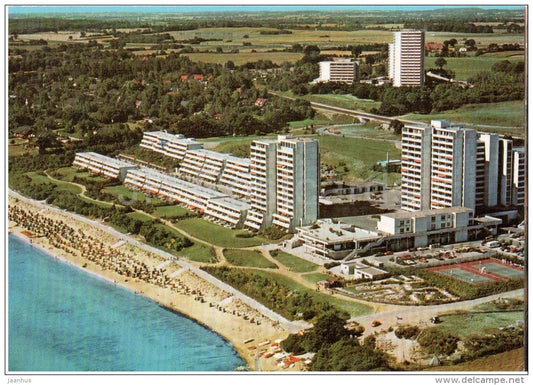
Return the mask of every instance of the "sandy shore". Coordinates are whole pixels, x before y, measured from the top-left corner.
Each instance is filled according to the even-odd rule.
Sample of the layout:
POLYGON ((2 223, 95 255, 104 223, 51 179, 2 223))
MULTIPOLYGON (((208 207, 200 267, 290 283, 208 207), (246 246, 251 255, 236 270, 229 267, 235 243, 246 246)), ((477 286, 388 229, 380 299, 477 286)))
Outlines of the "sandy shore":
MULTIPOLYGON (((248 364, 251 370, 268 371, 282 370, 274 358, 257 357, 259 351, 275 352, 277 348, 275 341, 286 337, 289 333, 278 325, 239 300, 179 265, 179 261, 171 262, 159 256, 127 243, 121 244, 119 239, 103 231, 71 218, 66 218, 54 210, 47 209, 9 196, 9 209, 15 208, 51 220, 67 222, 69 227, 97 240, 108 247, 109 253, 113 253, 113 246, 124 256, 146 266, 148 270, 157 270, 163 272, 161 276, 156 276, 149 282, 139 278, 120 274, 110 266, 103 266, 101 261, 92 261, 84 257, 84 252, 71 247, 55 247, 47 237, 37 237, 27 233, 27 229, 9 221, 9 232, 52 256, 97 276, 147 297, 172 310, 179 312, 204 325, 230 341, 240 355, 248 364)), ((301 363, 293 367, 285 370, 301 370, 301 363)))

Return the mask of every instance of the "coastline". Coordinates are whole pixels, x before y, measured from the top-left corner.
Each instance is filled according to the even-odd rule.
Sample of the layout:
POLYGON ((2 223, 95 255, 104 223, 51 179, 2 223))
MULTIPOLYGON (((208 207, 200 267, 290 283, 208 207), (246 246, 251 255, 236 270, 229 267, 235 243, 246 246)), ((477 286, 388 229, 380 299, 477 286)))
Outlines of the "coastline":
MULTIPOLYGON (((247 363, 251 371, 277 371, 281 369, 273 358, 256 357, 257 349, 248 349, 253 345, 267 340, 271 343, 277 340, 283 339, 290 333, 268 319, 218 288, 180 266, 178 261, 173 265, 178 265, 175 278, 188 287, 205 293, 205 301, 200 301, 192 295, 178 292, 167 287, 162 287, 137 279, 129 278, 108 269, 104 269, 99 265, 84 258, 51 245, 48 239, 41 237, 35 238, 22 233, 25 229, 21 225, 9 226, 8 234, 14 236, 51 257, 99 278, 157 302, 160 306, 189 318, 216 333, 226 340, 230 342, 241 358, 247 363), (262 319, 260 324, 255 323, 234 314, 235 308, 262 319), (247 344, 244 342, 252 339, 254 341, 247 344)), ((43 209, 42 206, 33 202, 23 201, 10 195, 8 204, 18 206, 33 213, 38 213, 44 217, 54 219, 61 218, 60 214, 43 209)), ((89 227, 85 224, 74 220, 69 220, 68 225, 76 228, 82 228, 93 233, 100 233, 102 242, 110 246, 118 241, 113 235, 105 234, 103 230, 89 227)), ((136 256, 145 256, 145 261, 149 261, 148 253, 131 244, 127 244, 119 248, 126 247, 134 252, 136 256)), ((161 264, 161 260, 152 260, 152 267, 161 264)), ((286 370, 301 370, 301 365, 286 370)))

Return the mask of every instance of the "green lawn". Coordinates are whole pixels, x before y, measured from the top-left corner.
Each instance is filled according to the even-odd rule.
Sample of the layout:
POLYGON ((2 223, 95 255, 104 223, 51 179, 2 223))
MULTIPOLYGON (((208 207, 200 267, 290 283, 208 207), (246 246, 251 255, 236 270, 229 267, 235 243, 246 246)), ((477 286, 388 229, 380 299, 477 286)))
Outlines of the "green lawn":
POLYGON ((301 276, 307 281, 311 283, 315 284, 320 281, 327 280, 331 279, 331 276, 321 273, 312 273, 308 274, 305 274, 301 276))
POLYGON ((442 322, 437 326, 447 332, 454 334, 460 337, 465 337, 472 334, 489 333, 496 328, 507 326, 514 324, 518 321, 524 321, 524 315, 523 311, 513 311, 509 312, 475 313, 441 315, 440 318, 442 322))
POLYGON ((140 200, 153 205, 161 205, 166 203, 159 199, 151 197, 147 197, 144 193, 138 191, 134 191, 123 186, 121 185, 117 186, 105 187, 104 191, 118 198, 120 204, 121 200, 125 202, 121 204, 130 204, 134 202, 132 201, 140 200))
POLYGON ((468 127, 477 128, 483 131, 493 131, 499 133, 512 133, 513 135, 524 134, 525 120, 525 103, 522 101, 509 101, 505 102, 480 104, 471 104, 465 105, 455 110, 426 115, 416 114, 409 114, 402 117, 408 120, 416 120, 429 123, 433 119, 444 119, 459 123, 465 123, 468 127), (495 127, 484 127, 487 126, 520 127, 520 130, 495 127))
POLYGON ((364 180, 382 180, 387 181, 385 178, 395 174, 384 174, 380 172, 372 171, 371 168, 377 161, 386 159, 388 151, 391 159, 399 159, 400 155, 400 149, 396 148, 394 143, 370 139, 345 137, 339 136, 324 135, 318 137, 320 143, 321 161, 324 163, 335 167, 339 176, 345 181, 364 180))
POLYGON ((169 205, 167 206, 159 206, 155 208, 153 213, 152 214, 157 217, 163 218, 176 217, 184 217, 192 213, 191 211, 181 207, 177 205, 169 205))
POLYGON ((196 243, 192 246, 181 250, 177 253, 180 256, 185 257, 193 261, 204 263, 212 263, 217 261, 214 250, 210 247, 204 245, 202 244, 196 243))
POLYGON ((130 212, 132 213, 128 213, 127 216, 133 219, 139 220, 143 222, 146 222, 153 221, 153 219, 147 215, 139 212, 130 212))
POLYGON ((224 251, 224 255, 227 260, 232 264, 236 266, 254 267, 261 268, 272 268, 277 269, 276 265, 266 259, 260 252, 253 250, 245 250, 229 249, 224 251))
POLYGON ((318 265, 293 255, 287 253, 280 250, 276 250, 270 252, 273 257, 274 258, 288 268, 289 270, 297 272, 310 272, 316 270, 318 265))
POLYGON ((276 64, 281 64, 284 62, 295 62, 299 60, 303 57, 303 53, 283 52, 243 52, 236 53, 183 53, 182 55, 190 58, 194 62, 201 62, 225 65, 228 61, 232 61, 237 66, 245 64, 249 62, 255 62, 261 60, 270 60, 276 64))
POLYGON ((200 218, 190 218, 188 219, 180 220, 175 223, 175 226, 197 238, 218 246, 232 248, 240 248, 260 245, 264 243, 272 243, 269 241, 258 236, 247 238, 241 238, 236 236, 240 234, 247 235, 251 234, 247 231, 243 230, 234 230, 212 223, 200 218))
POLYGON ((41 175, 35 172, 28 172, 27 175, 31 178, 33 183, 38 184, 48 183, 52 183, 58 186, 57 188, 59 192, 60 191, 70 192, 76 194, 81 193, 81 188, 77 186, 64 182, 53 181, 45 175, 41 175))
MULTIPOLYGON (((304 292, 318 301, 327 302, 341 310, 348 312, 352 317, 372 313, 372 308, 366 305, 337 298, 331 296, 308 288, 299 284, 288 277, 279 274, 275 272, 271 272, 262 270, 249 270, 259 275, 270 278, 283 285, 287 286, 293 290, 304 292)), ((309 275, 317 275, 313 273, 309 275)))
POLYGON ((352 109, 361 110, 369 112, 374 108, 379 108, 381 102, 368 99, 360 99, 352 95, 348 94, 344 94, 340 95, 336 94, 314 94, 310 95, 307 95, 302 98, 314 102, 332 105, 344 108, 352 109))
MULTIPOLYGON (((492 66, 496 63, 504 60, 508 60, 512 62, 517 61, 524 61, 523 57, 516 56, 510 57, 493 57, 482 55, 479 56, 465 57, 456 58, 458 57, 448 57, 444 58, 447 63, 444 67, 445 69, 454 71, 456 80, 466 81, 473 76, 480 72, 486 71, 490 71, 492 66)), ((436 57, 425 57, 425 69, 438 68, 435 64, 436 57)))

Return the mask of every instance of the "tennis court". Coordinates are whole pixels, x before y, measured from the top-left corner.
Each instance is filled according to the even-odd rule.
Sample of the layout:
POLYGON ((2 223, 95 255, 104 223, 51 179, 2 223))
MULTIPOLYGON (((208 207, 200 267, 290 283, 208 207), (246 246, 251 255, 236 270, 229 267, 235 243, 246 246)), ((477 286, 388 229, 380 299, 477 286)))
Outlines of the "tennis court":
POLYGON ((488 277, 480 275, 464 270, 460 268, 450 268, 448 269, 442 269, 435 271, 439 274, 445 275, 458 280, 468 283, 473 284, 477 284, 490 283, 494 281, 488 277))
POLYGON ((488 272, 511 279, 518 278, 524 278, 524 271, 502 265, 498 263, 489 263, 483 265, 488 272))

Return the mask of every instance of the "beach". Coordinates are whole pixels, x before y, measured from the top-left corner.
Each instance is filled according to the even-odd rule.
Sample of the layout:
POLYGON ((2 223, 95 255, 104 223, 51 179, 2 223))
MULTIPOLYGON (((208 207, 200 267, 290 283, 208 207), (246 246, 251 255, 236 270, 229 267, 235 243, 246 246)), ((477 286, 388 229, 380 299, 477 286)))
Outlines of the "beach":
POLYGON ((151 299, 170 310, 181 313, 216 332, 230 342, 253 371, 302 370, 302 363, 298 362, 290 368, 282 369, 272 353, 279 353, 279 341, 287 336, 289 332, 273 321, 234 296, 200 277, 188 268, 189 264, 180 264, 179 259, 172 260, 134 245, 116 236, 116 230, 104 231, 102 226, 92 226, 72 215, 66 216, 58 209, 25 199, 20 199, 9 195, 9 233, 56 258, 108 281, 151 299))

